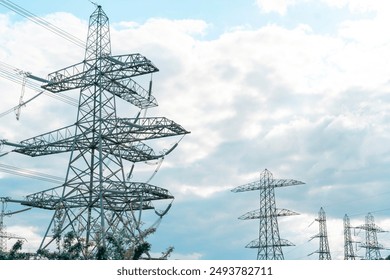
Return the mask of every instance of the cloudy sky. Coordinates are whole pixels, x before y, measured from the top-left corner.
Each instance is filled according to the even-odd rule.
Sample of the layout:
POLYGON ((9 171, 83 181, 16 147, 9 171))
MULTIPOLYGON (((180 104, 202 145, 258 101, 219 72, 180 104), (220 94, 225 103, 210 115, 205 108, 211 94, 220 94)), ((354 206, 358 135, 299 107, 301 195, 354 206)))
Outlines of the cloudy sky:
MULTIPOLYGON (((275 178, 300 180, 307 184, 276 189, 276 207, 290 209, 302 215, 279 218, 281 238, 292 241, 296 246, 284 248, 285 259, 317 259, 318 255, 306 256, 318 248, 318 239, 308 240, 319 231, 315 220, 321 206, 326 211, 330 249, 333 259, 343 259, 343 216, 350 215, 352 227, 362 225, 368 211, 374 215, 376 223, 384 229, 390 230, 390 175, 390 99, 388 95, 390 88, 390 3, 378 0, 269 0, 145 1, 98 1, 110 18, 112 54, 141 53, 152 61, 161 71, 153 75, 154 94, 160 106, 148 111, 148 116, 165 116, 175 121, 191 132, 165 160, 151 183, 169 190, 176 197, 173 206, 150 241, 153 252, 157 253, 172 245, 175 249, 172 259, 256 259, 256 251, 244 246, 258 236, 258 221, 243 221, 236 218, 258 207, 258 193, 231 193, 233 187, 258 180, 260 172, 266 168, 272 172, 275 178)), ((41 77, 61 68, 80 62, 85 54, 83 49, 0 5, 0 61, 10 69, 20 69, 41 77)), ((20 121, 16 120, 14 112, 1 117, 0 138, 15 142, 73 123, 76 118, 76 108, 44 94, 21 109, 20 121)), ((53 1, 43 0, 32 1, 14 0, 17 4, 83 40, 86 36, 89 16, 95 8, 88 0, 53 1)), ((26 250, 35 250, 51 216, 51 212, 35 209, 5 219, 8 232, 27 237, 26 250)), ((31 158, 11 153, 0 158, 0 163, 64 177, 69 155, 41 158, 31 158)), ((55 186, 55 184, 0 172, 0 195, 19 199, 28 194, 55 186)), ((1 114, 18 104, 22 86, 0 76, 1 114)), ((141 163, 136 166, 136 179, 147 180, 156 166, 141 163)), ((390 233, 378 234, 379 243, 390 247, 390 233)), ((122 117, 133 117, 135 113, 127 108, 121 111, 122 117)), ((355 230, 353 239, 364 240, 364 232, 355 230)), ((26 88, 25 100, 35 95, 36 91, 26 88)), ((22 206, 7 204, 7 211, 19 210, 22 206)), ((152 223, 158 218, 149 214, 145 219, 152 223)), ((77 98, 78 91, 66 93, 68 97, 77 98)), ((166 145, 173 145, 178 139, 169 139, 166 145)), ((364 249, 359 249, 358 254, 364 256, 364 249)), ((382 256, 387 256, 389 251, 382 251, 382 256)), ((3 153, 10 149, 3 146, 3 153)))

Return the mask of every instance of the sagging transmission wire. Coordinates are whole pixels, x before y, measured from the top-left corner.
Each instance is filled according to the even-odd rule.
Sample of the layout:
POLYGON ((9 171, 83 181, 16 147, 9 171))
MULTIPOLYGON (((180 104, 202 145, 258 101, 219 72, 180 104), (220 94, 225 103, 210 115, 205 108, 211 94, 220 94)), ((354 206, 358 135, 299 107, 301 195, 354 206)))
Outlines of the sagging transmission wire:
POLYGON ((18 105, 8 110, 3 112, 4 113, 0 113, 0 118, 10 113, 14 112, 19 109, 20 109, 20 107, 24 106, 39 96, 43 93, 45 92, 43 91, 39 92, 39 93, 35 95, 31 98, 26 101, 25 101, 18 105))
POLYGON ((43 173, 31 170, 21 168, 9 165, 4 164, 0 164, 0 171, 15 175, 21 176, 29 178, 36 179, 52 183, 61 184, 64 182, 64 179, 60 177, 43 173))
MULTIPOLYGON (((21 85, 23 84, 23 75, 25 75, 29 74, 28 72, 21 70, 6 63, 0 61, 0 76, 11 81, 12 81, 21 85)), ((75 99, 66 95, 58 95, 44 90, 44 94, 53 98, 61 101, 70 105, 77 106, 79 102, 75 99)), ((26 83, 26 86, 36 91, 42 91, 42 89, 39 84, 36 83, 28 79, 26 83)))
POLYGON ((54 25, 42 18, 32 13, 11 1, 7 0, 0 0, 0 5, 1 5, 11 10, 33 22, 50 31, 68 41, 73 43, 78 46, 84 48, 86 43, 82 40, 62 29, 54 25))
MULTIPOLYGON (((77 107, 79 102, 75 99, 66 95, 57 95, 44 90, 38 84, 31 81, 32 80, 26 80, 25 86, 29 88, 38 92, 39 93, 26 101, 22 102, 18 105, 13 107, 6 111, 0 114, 0 118, 14 111, 30 102, 40 95, 45 93, 45 95, 63 102, 70 105, 77 107)), ((0 61, 0 77, 4 78, 8 80, 19 84, 23 86, 23 75, 26 75, 27 72, 25 72, 17 68, 13 67, 6 63, 0 61)))

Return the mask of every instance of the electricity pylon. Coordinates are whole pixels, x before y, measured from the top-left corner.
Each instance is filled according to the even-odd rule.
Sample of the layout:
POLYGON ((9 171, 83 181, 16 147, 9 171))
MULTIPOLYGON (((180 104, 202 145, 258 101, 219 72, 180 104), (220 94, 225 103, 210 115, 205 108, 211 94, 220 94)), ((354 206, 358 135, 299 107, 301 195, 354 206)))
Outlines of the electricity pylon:
POLYGON ((6 205, 8 198, 2 197, 0 197, 0 204, 1 202, 0 211, 0 252, 5 252, 7 249, 7 240, 12 239, 21 239, 25 240, 25 238, 19 236, 14 234, 10 233, 7 232, 6 227, 4 223, 4 217, 10 216, 19 213, 30 210, 31 208, 24 209, 16 211, 10 212, 12 211, 5 211, 6 209, 6 205))
POLYGON ((351 229, 350 220, 346 213, 343 220, 344 228, 344 260, 356 260, 356 256, 357 257, 354 251, 353 244, 354 243, 356 243, 357 242, 352 240, 351 229))
POLYGON ((329 247, 327 231, 326 220, 326 216, 325 212, 322 207, 320 209, 318 218, 314 220, 318 222, 319 222, 319 233, 311 238, 310 240, 314 239, 315 238, 319 238, 319 250, 316 251, 310 254, 309 255, 309 256, 315 253, 319 253, 319 260, 331 260, 331 256, 329 247))
POLYGON ((380 250, 386 249, 384 247, 384 246, 378 243, 377 234, 379 232, 386 232, 378 226, 375 223, 373 215, 369 212, 365 218, 365 224, 357 227, 356 228, 365 230, 365 243, 360 244, 360 247, 365 248, 366 248, 365 259, 368 260, 377 260, 381 259, 381 255, 380 250))
POLYGON ((156 154, 153 148, 143 142, 164 137, 183 135, 190 133, 174 122, 163 117, 140 117, 140 113, 134 118, 117 118, 115 98, 119 98, 143 110, 158 105, 151 93, 151 81, 147 90, 135 81, 135 77, 157 72, 158 68, 149 60, 140 54, 111 55, 109 20, 100 5, 90 17, 84 61, 49 74, 47 80, 30 75, 29 77, 46 83, 41 88, 56 93, 74 89, 80 89, 77 121, 72 125, 22 141, 16 144, 3 140, 2 143, 16 147, 13 151, 35 157, 70 152, 70 158, 64 183, 58 187, 28 195, 22 204, 55 211, 53 215, 39 249, 49 249, 57 244, 57 248, 65 234, 72 232, 83 246, 82 254, 85 259, 95 258, 98 253, 107 252, 108 239, 119 238, 126 244, 141 244, 143 240, 140 231, 141 222, 135 212, 154 208, 152 201, 164 199, 174 199, 168 190, 140 182, 130 182, 125 174, 123 160, 134 163, 159 159, 170 153, 177 145, 160 154, 156 154))
POLYGON ((275 188, 304 184, 304 183, 296 180, 284 179, 274 179, 272 173, 266 169, 260 174, 260 180, 234 188, 231 192, 241 192, 259 190, 260 192, 260 202, 259 209, 249 212, 238 218, 243 220, 252 219, 259 219, 259 237, 248 244, 246 248, 258 248, 257 259, 260 260, 283 260, 284 258, 282 250, 282 246, 295 246, 291 242, 280 238, 277 216, 299 215, 297 213, 289 210, 276 208, 275 197, 275 188))

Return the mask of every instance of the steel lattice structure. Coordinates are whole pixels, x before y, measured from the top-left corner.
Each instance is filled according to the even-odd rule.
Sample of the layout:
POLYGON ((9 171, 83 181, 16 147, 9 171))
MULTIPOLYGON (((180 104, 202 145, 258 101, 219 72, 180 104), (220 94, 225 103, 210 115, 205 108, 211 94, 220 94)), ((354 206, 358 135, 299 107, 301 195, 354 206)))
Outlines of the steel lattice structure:
POLYGON ((282 250, 282 246, 295 246, 291 242, 280 238, 279 229, 277 219, 278 216, 298 215, 298 213, 289 210, 276 208, 275 197, 275 188, 304 184, 304 183, 296 180, 286 179, 274 179, 272 173, 266 169, 260 174, 260 180, 234 188, 231 192, 242 192, 260 190, 260 202, 259 209, 249 212, 238 218, 243 220, 252 219, 259 219, 259 237, 248 244, 246 248, 258 248, 257 259, 260 260, 283 260, 284 258, 282 250))
POLYGON ((314 220, 318 222, 319 222, 319 233, 311 238, 311 240, 315 238, 319 238, 319 250, 316 251, 309 255, 316 253, 320 254, 319 255, 319 260, 331 260, 331 256, 329 247, 327 231, 326 220, 326 216, 325 212, 321 206, 318 216, 318 218, 314 220))
POLYGON ((353 243, 357 243, 356 242, 352 240, 351 229, 350 220, 346 213, 343 220, 344 228, 344 260, 356 260, 357 257, 354 251, 353 244, 353 243))
POLYGON ((151 94, 151 82, 147 90, 135 81, 135 77, 157 72, 158 68, 149 60, 140 54, 111 55, 109 20, 99 5, 90 17, 85 57, 82 62, 49 74, 46 83, 42 87, 47 90, 56 93, 74 89, 80 89, 77 120, 75 124, 28 139, 16 144, 3 140, 4 144, 13 146, 15 152, 35 157, 70 152, 70 158, 64 183, 60 186, 27 196, 22 204, 55 211, 39 249, 47 249, 66 233, 70 231, 76 234, 77 240, 84 245, 83 256, 87 259, 93 258, 101 248, 105 249, 108 236, 120 236, 133 243, 139 242, 136 232, 139 226, 135 221, 134 211, 140 211, 144 209, 154 209, 152 201, 173 198, 168 190, 141 182, 129 182, 125 175, 123 161, 136 162, 147 161, 160 158, 171 152, 177 144, 164 153, 158 154, 144 141, 166 137, 182 135, 190 133, 175 122, 162 117, 150 117, 118 118, 116 112, 116 99, 119 98, 141 109, 157 106, 157 102, 151 94))
POLYGON ((360 247, 365 248, 366 248, 365 259, 368 260, 377 260, 381 259, 381 255, 380 250, 386 249, 384 247, 384 246, 378 243, 377 234, 378 233, 382 232, 386 232, 378 226, 375 223, 373 215, 369 212, 365 218, 365 224, 357 227, 356 228, 365 230, 365 242, 360 245, 360 247))
POLYGON ((25 238, 19 236, 14 234, 10 233, 7 232, 6 227, 4 223, 4 217, 11 216, 11 215, 26 211, 30 209, 30 208, 12 212, 10 211, 5 211, 8 198, 4 197, 0 197, 0 201, 1 205, 0 210, 0 252, 5 252, 7 249, 7 240, 10 239, 14 239, 25 240, 25 238))

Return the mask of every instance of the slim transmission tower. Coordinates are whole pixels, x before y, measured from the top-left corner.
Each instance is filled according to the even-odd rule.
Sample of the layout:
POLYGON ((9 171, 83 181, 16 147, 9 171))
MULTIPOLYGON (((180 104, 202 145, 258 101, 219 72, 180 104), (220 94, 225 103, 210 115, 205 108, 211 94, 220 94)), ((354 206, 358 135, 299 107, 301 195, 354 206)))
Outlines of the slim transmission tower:
POLYGON ((140 213, 146 209, 154 209, 152 202, 156 200, 174 199, 168 190, 140 182, 130 182, 124 168, 124 160, 133 163, 161 159, 175 148, 178 143, 164 152, 156 153, 153 148, 144 142, 149 140, 181 135, 190 133, 176 123, 163 117, 141 117, 141 111, 158 105, 152 94, 152 82, 147 90, 135 81, 135 77, 154 73, 159 70, 151 61, 140 54, 112 55, 110 38, 109 21, 101 6, 96 5, 96 9, 90 17, 85 56, 82 62, 49 74, 46 80, 29 75, 29 77, 45 83, 42 88, 55 94, 74 89, 80 89, 77 121, 72 125, 22 141, 16 144, 3 140, 3 144, 13 146, 15 152, 35 157, 70 152, 70 157, 64 183, 57 187, 29 195, 20 203, 31 206, 55 211, 39 248, 48 249, 55 247, 67 232, 72 232, 83 246, 82 254, 85 259, 95 258, 98 253, 107 252, 109 248, 108 239, 119 238, 126 244, 142 244, 140 213), (140 108, 140 113, 134 118, 118 118, 116 110, 116 97, 140 108))
POLYGON ((0 197, 0 204, 1 202, 0 211, 0 252, 4 252, 7 251, 7 240, 12 239, 24 239, 25 241, 25 238, 19 236, 14 234, 10 233, 7 232, 6 227, 4 223, 4 218, 8 216, 9 217, 15 214, 23 212, 32 209, 30 208, 24 209, 16 211, 10 212, 12 211, 5 211, 6 209, 7 198, 3 197, 0 197))
POLYGON ((354 251, 353 244, 357 242, 352 240, 351 229, 350 220, 346 213, 343 220, 344 228, 344 260, 356 260, 356 256, 357 257, 354 251))
POLYGON ((319 253, 319 260, 331 260, 331 256, 329 247, 327 231, 326 220, 326 216, 325 212, 322 207, 320 209, 318 218, 314 220, 319 222, 319 233, 311 238, 310 240, 314 239, 315 238, 319 238, 319 250, 316 251, 310 254, 309 255, 309 256, 315 253, 319 253))
POLYGON ((365 248, 366 248, 365 259, 368 260, 377 260, 381 259, 381 255, 380 250, 386 249, 384 247, 384 246, 378 243, 377 234, 379 232, 386 232, 378 226, 375 223, 373 215, 369 212, 365 218, 365 224, 357 227, 356 228, 365 230, 365 243, 360 244, 360 247, 365 248))
POLYGON ((259 237, 248 244, 246 248, 258 248, 257 259, 260 260, 283 260, 284 258, 282 250, 282 246, 295 246, 291 242, 280 238, 277 217, 281 216, 298 215, 298 213, 289 210, 276 208, 275 197, 275 188, 282 187, 304 184, 303 182, 287 179, 274 179, 272 173, 266 169, 260 174, 260 180, 234 188, 231 192, 241 192, 259 190, 260 192, 260 200, 259 209, 247 213, 238 218, 243 220, 252 219, 259 219, 259 237))

